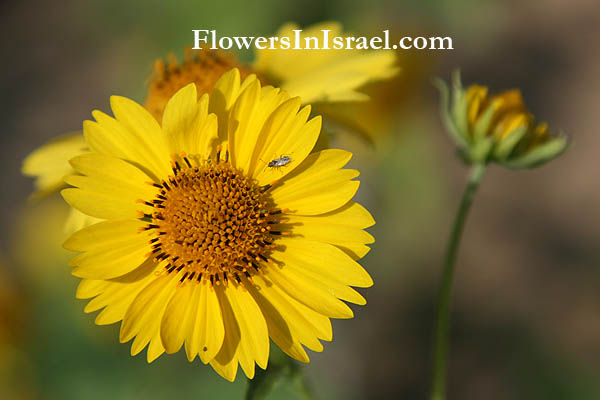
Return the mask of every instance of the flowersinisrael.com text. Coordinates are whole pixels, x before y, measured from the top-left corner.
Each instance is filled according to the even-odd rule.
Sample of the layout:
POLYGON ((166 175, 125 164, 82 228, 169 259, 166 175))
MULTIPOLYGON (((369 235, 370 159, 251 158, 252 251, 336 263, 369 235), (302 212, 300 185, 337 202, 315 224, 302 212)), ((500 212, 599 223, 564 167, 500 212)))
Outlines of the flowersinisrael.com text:
POLYGON ((369 38, 364 36, 330 36, 330 30, 323 29, 320 36, 303 36, 301 29, 293 30, 293 36, 272 37, 254 36, 218 36, 216 30, 202 30, 193 30, 194 36, 194 49, 210 48, 214 50, 219 49, 227 50, 236 47, 240 49, 249 49, 253 47, 262 50, 274 50, 278 49, 285 50, 349 50, 353 49, 392 50, 400 49, 407 50, 411 49, 424 50, 453 50, 453 42, 451 37, 414 37, 406 36, 395 42, 390 40, 389 30, 383 30, 381 36, 373 36, 369 38))

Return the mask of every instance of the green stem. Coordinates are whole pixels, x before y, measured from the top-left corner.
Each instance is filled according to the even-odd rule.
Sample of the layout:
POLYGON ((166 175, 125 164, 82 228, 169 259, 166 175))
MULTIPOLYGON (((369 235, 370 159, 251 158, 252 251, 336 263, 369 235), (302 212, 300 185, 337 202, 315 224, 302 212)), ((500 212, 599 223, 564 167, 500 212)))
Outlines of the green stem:
POLYGON ((454 226, 448 243, 438 296, 434 354, 434 360, 432 380, 432 391, 431 400, 446 400, 446 372, 448 341, 448 328, 453 278, 457 252, 466 218, 478 187, 481 181, 485 171, 485 164, 476 164, 471 168, 469 179, 466 187, 454 222, 454 226))
POLYGON ((249 380, 245 396, 245 400, 261 400, 267 398, 271 392, 282 380, 287 379, 293 386, 299 398, 306 400, 312 400, 312 395, 304 377, 302 368, 297 363, 287 356, 281 357, 273 357, 276 359, 271 359, 269 366, 265 371, 257 368, 254 379, 249 380))
POLYGON ((313 396, 311 388, 308 383, 303 373, 303 369, 296 363, 294 363, 291 375, 292 380, 296 388, 296 391, 299 397, 304 400, 313 400, 313 396))

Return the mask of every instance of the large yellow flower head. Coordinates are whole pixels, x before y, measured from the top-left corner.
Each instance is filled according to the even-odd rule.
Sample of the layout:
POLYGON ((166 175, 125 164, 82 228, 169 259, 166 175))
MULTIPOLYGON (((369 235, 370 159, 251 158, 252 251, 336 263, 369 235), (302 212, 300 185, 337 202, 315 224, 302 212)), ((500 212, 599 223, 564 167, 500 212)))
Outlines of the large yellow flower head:
POLYGON ((519 90, 514 89, 490 96, 487 87, 479 85, 472 85, 464 89, 457 72, 454 79, 451 106, 448 97, 448 89, 442 81, 437 82, 442 90, 442 117, 448 131, 458 146, 461 156, 469 163, 485 164, 489 162, 494 162, 510 168, 520 169, 536 167, 560 155, 567 146, 567 139, 561 135, 555 135, 550 132, 546 123, 537 121, 527 109, 519 90))
POLYGON ((302 107, 300 99, 270 86, 262 86, 253 74, 242 82, 237 68, 222 76, 211 93, 199 96, 193 83, 178 91, 166 105, 161 126, 145 108, 126 98, 111 97, 114 118, 94 110, 95 121, 84 122, 84 137, 91 151, 70 160, 77 174, 65 180, 74 187, 62 190, 63 197, 75 208, 102 221, 72 234, 64 247, 81 253, 72 260, 73 275, 83 278, 76 296, 91 299, 84 311, 102 310, 95 319, 98 324, 121 322, 120 342, 132 341, 131 352, 133 356, 146 348, 149 363, 165 352, 174 354, 184 346, 190 362, 197 356, 229 381, 235 379, 239 364, 250 379, 255 375, 255 363, 265 369, 269 353, 269 337, 289 356, 306 363, 309 359, 303 346, 315 351, 323 350, 320 340, 332 340, 330 318, 350 318, 354 315, 344 301, 365 305, 365 299, 350 286, 365 287, 373 285, 370 276, 356 261, 367 253, 373 238, 362 229, 375 223, 367 210, 351 200, 359 185, 357 171, 343 168, 352 154, 338 149, 311 153, 320 131, 320 117, 309 119, 310 106, 302 107))

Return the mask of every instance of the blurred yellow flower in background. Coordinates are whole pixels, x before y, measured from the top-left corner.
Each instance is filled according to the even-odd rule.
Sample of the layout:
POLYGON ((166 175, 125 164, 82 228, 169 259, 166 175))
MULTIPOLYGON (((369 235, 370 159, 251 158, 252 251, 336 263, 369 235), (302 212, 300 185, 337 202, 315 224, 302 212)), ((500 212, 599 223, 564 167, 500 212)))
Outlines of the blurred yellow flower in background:
MULTIPOLYGON (((324 102, 329 103, 353 101, 364 101, 370 98, 357 90, 368 82, 390 78, 398 73, 398 68, 394 65, 397 57, 393 51, 365 51, 353 49, 333 50, 333 37, 344 37, 341 24, 334 22, 326 22, 303 29, 299 40, 309 37, 322 37, 322 30, 329 30, 329 50, 291 49, 267 49, 257 50, 257 55, 253 67, 270 82, 296 96, 300 96, 304 103, 324 102)), ((301 29, 297 25, 289 23, 281 27, 277 33, 277 37, 294 38, 294 30, 301 29)))
MULTIPOLYGON (((211 91, 222 74, 234 67, 238 68, 243 78, 253 72, 262 83, 280 87, 294 96, 299 96, 304 104, 317 102, 334 106, 339 102, 352 102, 368 100, 368 96, 356 90, 369 82, 390 78, 398 72, 395 53, 391 51, 333 50, 256 50, 256 61, 248 65, 241 64, 232 54, 217 50, 185 50, 183 64, 172 54, 166 64, 162 59, 155 62, 154 74, 150 77, 147 95, 144 105, 160 123, 166 103, 176 91, 190 83, 196 83, 198 96, 211 91)), ((24 160, 22 174, 36 178, 34 197, 51 193, 65 186, 63 178, 73 172, 67 160, 88 151, 80 132, 60 136, 37 149, 24 160)), ((322 36, 321 29, 331 29, 330 37, 343 36, 341 24, 334 22, 327 22, 308 27, 303 32, 303 36, 322 36)), ((73 209, 69 215, 65 229, 68 233, 98 221, 73 209)), ((286 24, 278 30, 277 36, 289 36, 297 26, 293 24, 286 24)), ((355 121, 347 116, 337 122, 357 131, 355 121)), ((319 148, 327 147, 327 137, 323 134, 319 148)), ((327 114, 336 119, 336 113, 331 110, 327 114)))
MULTIPOLYGON (((31 197, 34 199, 39 199, 54 193, 65 186, 64 177, 74 172, 68 161, 75 156, 88 152, 89 149, 81 132, 75 132, 62 135, 52 140, 46 144, 32 152, 24 161, 22 167, 22 173, 35 178, 34 184, 35 190, 31 197)), ((70 233, 99 221, 98 219, 84 214, 73 208, 71 208, 64 224, 64 231, 70 233)))
POLYGON ((552 135, 545 122, 538 122, 528 110, 518 89, 508 90, 496 95, 489 95, 487 86, 472 85, 464 90, 457 73, 453 82, 452 103, 449 106, 448 89, 442 81, 437 82, 442 92, 442 118, 448 131, 458 146, 461 155, 467 162, 481 164, 495 162, 510 168, 531 168, 542 164, 560 155, 567 147, 567 139, 563 136, 552 135))
POLYGON ((198 97, 196 85, 191 84, 178 91, 166 104, 161 127, 148 111, 127 98, 111 97, 111 105, 115 118, 94 110, 95 121, 84 122, 84 135, 91 151, 70 161, 78 175, 67 176, 66 182, 74 187, 61 191, 67 202, 85 214, 105 220, 75 233, 64 243, 66 248, 81 253, 72 260, 73 274, 83 279, 76 294, 80 298, 92 298, 84 310, 88 313, 102 309, 95 320, 99 324, 111 324, 122 320, 120 342, 133 340, 131 351, 133 356, 148 346, 147 359, 150 363, 164 352, 175 353, 184 346, 190 362, 197 356, 228 380, 234 381, 239 365, 250 379, 255 375, 255 363, 266 369, 270 338, 288 355, 302 362, 310 361, 303 347, 322 352, 321 340, 332 340, 331 318, 353 318, 353 312, 343 301, 365 305, 365 299, 350 286, 371 287, 371 277, 356 261, 367 253, 374 238, 362 229, 375 224, 369 212, 351 200, 358 188, 357 171, 343 168, 352 153, 332 149, 311 153, 320 133, 320 116, 309 120, 311 106, 302 106, 300 99, 270 86, 262 86, 254 74, 241 81, 239 71, 235 68, 218 79, 212 92, 198 97))
POLYGON ((174 54, 169 55, 167 64, 162 58, 156 61, 154 67, 154 72, 149 81, 147 97, 144 103, 145 108, 160 122, 166 105, 169 100, 178 90, 191 83, 196 84, 198 95, 211 92, 219 78, 226 72, 237 67, 243 79, 253 72, 251 67, 242 65, 233 54, 224 51, 207 49, 201 50, 194 50, 188 47, 184 51, 183 63, 180 63, 174 54))
POLYGON ((65 186, 63 178, 73 172, 68 160, 74 156, 88 151, 88 147, 81 132, 74 132, 65 134, 53 139, 48 143, 32 152, 24 161, 22 167, 22 171, 25 175, 35 177, 34 185, 35 189, 32 197, 42 197, 51 194, 65 186))

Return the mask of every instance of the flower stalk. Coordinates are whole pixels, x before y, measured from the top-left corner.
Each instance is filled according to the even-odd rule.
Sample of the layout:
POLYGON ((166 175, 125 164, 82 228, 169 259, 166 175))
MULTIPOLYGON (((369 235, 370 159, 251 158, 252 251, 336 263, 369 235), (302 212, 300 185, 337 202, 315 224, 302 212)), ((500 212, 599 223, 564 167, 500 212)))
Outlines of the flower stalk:
POLYGON ((314 400, 309 386, 307 383, 301 366, 290 358, 286 356, 280 351, 276 351, 271 357, 268 368, 265 370, 257 369, 254 379, 249 380, 245 395, 245 400, 262 400, 268 397, 268 396, 276 386, 284 380, 290 382, 299 398, 305 400, 314 400))
POLYGON ((456 144, 459 156, 467 164, 471 166, 471 173, 459 207, 449 241, 444 263, 438 297, 432 378, 432 387, 431 400, 446 400, 446 386, 449 319, 453 279, 457 253, 466 219, 478 187, 483 177, 487 164, 492 163, 511 169, 527 169, 537 167, 559 156, 566 150, 568 143, 565 135, 552 133, 545 122, 540 122, 526 109, 520 90, 514 89, 491 95, 487 87, 479 85, 471 85, 464 89, 459 75, 458 71, 453 75, 452 90, 440 79, 433 82, 440 89, 441 99, 441 119, 449 135, 456 144))
POLYGON ((486 168, 486 164, 474 164, 471 169, 470 176, 457 213, 449 240, 444 263, 438 297, 434 350, 434 359, 432 379, 432 391, 431 400, 446 400, 446 387, 449 321, 453 279, 458 249, 466 219, 478 188, 486 168))

